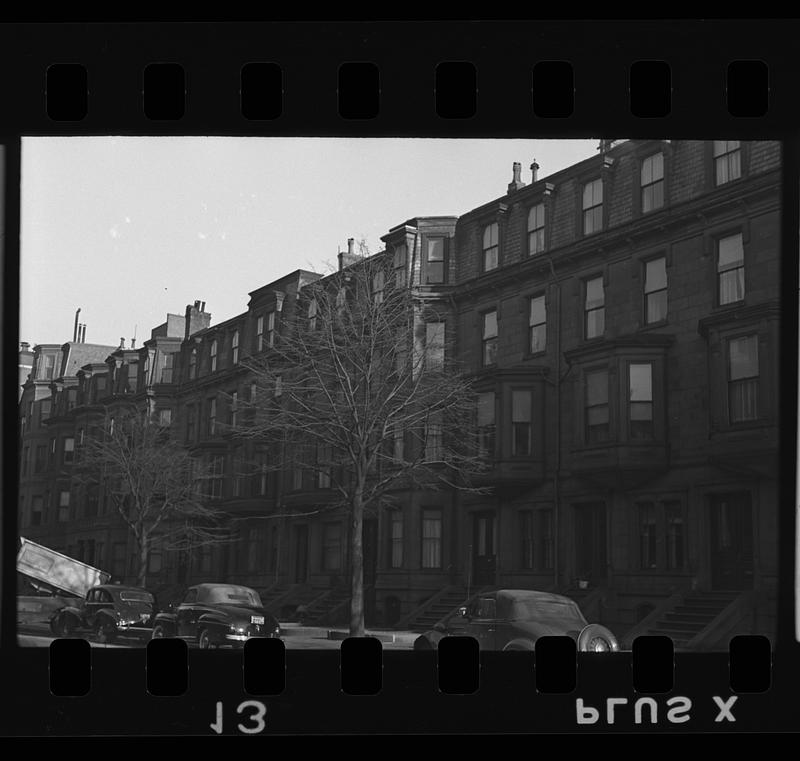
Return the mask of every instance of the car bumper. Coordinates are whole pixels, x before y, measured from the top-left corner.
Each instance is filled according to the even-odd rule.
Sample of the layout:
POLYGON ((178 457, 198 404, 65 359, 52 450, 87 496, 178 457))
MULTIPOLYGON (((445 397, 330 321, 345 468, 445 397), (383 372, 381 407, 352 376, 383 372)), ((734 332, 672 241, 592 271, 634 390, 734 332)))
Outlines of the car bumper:
POLYGON ((272 633, 266 633, 262 634, 226 634, 225 637, 226 641, 233 642, 244 642, 252 638, 280 638, 280 634, 272 633))

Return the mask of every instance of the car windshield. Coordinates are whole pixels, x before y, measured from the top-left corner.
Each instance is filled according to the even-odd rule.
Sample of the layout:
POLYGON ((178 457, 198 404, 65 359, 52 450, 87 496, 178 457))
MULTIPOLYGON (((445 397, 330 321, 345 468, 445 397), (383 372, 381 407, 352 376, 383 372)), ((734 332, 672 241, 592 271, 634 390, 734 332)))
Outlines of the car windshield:
POLYGON ((254 590, 246 587, 236 586, 215 586, 204 590, 200 596, 201 602, 229 604, 256 607, 263 607, 258 593, 254 590))
POLYGON ((119 596, 121 601, 128 602, 141 602, 154 603, 154 597, 150 593, 142 591, 141 592, 135 591, 127 591, 125 592, 121 592, 119 596))
POLYGON ((511 611, 511 619, 522 621, 535 621, 545 624, 556 624, 580 629, 586 626, 586 621, 576 603, 570 600, 526 598, 512 600, 511 611))

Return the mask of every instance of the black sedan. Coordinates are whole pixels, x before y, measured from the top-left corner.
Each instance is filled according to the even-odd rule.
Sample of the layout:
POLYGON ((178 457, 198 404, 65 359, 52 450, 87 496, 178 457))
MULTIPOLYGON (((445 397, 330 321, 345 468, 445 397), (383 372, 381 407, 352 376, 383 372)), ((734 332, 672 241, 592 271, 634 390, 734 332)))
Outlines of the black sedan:
POLYGON ((470 636, 476 639, 481 650, 534 650, 536 638, 542 636, 569 636, 574 639, 578 650, 597 652, 617 651, 619 647, 617 639, 611 631, 598 624, 588 624, 576 602, 561 595, 531 590, 504 589, 476 596, 465 606, 458 609, 415 640, 413 649, 424 650, 435 648, 444 636, 470 636))
POLYGON ((83 600, 77 600, 75 604, 64 607, 54 612, 50 619, 50 629, 56 636, 67 637, 78 634, 93 634, 99 642, 110 643, 120 636, 149 639, 156 610, 156 602, 154 596, 144 588, 110 584, 96 586, 90 589, 83 600))
POLYGON ((280 627, 278 621, 264 609, 258 593, 251 588, 229 584, 204 583, 189 588, 182 602, 169 613, 160 613, 156 616, 152 632, 152 638, 179 637, 204 649, 219 647, 241 647, 250 637, 280 637, 280 627))

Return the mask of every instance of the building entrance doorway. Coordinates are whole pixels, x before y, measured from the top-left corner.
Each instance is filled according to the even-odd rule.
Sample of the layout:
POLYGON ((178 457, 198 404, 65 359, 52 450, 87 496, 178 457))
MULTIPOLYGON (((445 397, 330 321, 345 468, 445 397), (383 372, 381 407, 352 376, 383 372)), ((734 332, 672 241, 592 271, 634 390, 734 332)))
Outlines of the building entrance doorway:
POLYGON ((740 492, 721 495, 715 495, 710 498, 710 512, 709 517, 711 578, 712 588, 718 590, 744 589, 753 586, 753 542, 751 501, 749 492, 740 492))
POLYGON ((496 581, 496 556, 497 552, 496 521, 496 516, 494 512, 484 512, 473 514, 473 555, 472 559, 473 567, 473 579, 476 586, 494 585, 496 581))

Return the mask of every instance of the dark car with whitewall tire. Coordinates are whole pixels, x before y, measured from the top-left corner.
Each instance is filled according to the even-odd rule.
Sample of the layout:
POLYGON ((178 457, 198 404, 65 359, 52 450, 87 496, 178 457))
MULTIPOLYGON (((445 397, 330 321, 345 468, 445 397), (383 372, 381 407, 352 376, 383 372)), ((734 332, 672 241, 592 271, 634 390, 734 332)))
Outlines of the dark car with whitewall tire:
POLYGON ((50 618, 50 630, 58 637, 68 637, 80 635, 92 635, 96 641, 103 643, 111 643, 121 638, 149 639, 156 613, 156 601, 153 595, 144 588, 111 584, 94 586, 87 593, 85 598, 55 611, 50 618))
POLYGON ((247 640, 253 637, 268 638, 279 638, 281 633, 277 619, 264 609, 259 593, 248 587, 231 584, 204 583, 193 586, 188 589, 182 601, 168 612, 158 614, 155 618, 151 638, 173 637, 180 638, 203 649, 222 647, 242 647, 247 640))
POLYGON ((478 640, 479 650, 503 651, 518 650, 529 651, 534 649, 536 640, 542 636, 568 636, 575 640, 577 650, 587 652, 613 652, 620 649, 615 634, 602 625, 589 623, 574 600, 561 595, 532 590, 503 589, 477 595, 415 640, 413 646, 415 650, 434 650, 443 638, 449 636, 470 636, 478 640))

